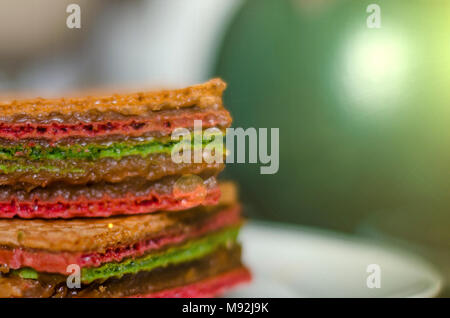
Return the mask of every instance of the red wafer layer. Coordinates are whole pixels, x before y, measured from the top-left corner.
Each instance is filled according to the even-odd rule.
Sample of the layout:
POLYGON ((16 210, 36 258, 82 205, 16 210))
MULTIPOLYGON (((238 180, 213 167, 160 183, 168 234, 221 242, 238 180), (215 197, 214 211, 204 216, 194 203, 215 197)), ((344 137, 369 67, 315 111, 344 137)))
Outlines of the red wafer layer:
POLYGON ((239 284, 251 281, 251 273, 246 268, 242 267, 214 277, 191 284, 174 288, 148 294, 132 296, 128 298, 208 298, 222 295, 227 290, 239 284))
POLYGON ((15 198, 10 198, 12 200, 0 202, 0 218, 11 218, 17 216, 24 218, 43 218, 47 219, 54 218, 95 217, 107 217, 115 215, 128 215, 146 213, 150 213, 161 210, 172 211, 185 210, 200 205, 216 205, 220 197, 220 188, 217 186, 211 188, 201 187, 197 191, 178 193, 176 190, 169 194, 163 194, 152 191, 144 196, 138 196, 128 193, 125 197, 115 198, 106 195, 99 199, 91 199, 81 198, 77 200, 67 200, 63 198, 58 198, 51 201, 44 201, 36 198, 32 201, 21 201, 15 198))
POLYGON ((114 246, 109 248, 103 253, 96 252, 76 253, 62 252, 58 253, 39 250, 31 250, 19 248, 7 249, 9 248, 0 248, 0 263, 5 264, 11 268, 16 269, 24 267, 30 267, 39 272, 59 273, 67 275, 67 266, 71 264, 77 264, 81 267, 97 267, 105 263, 114 261, 118 262, 127 257, 138 257, 152 250, 156 250, 169 245, 180 243, 186 240, 197 237, 230 225, 236 224, 240 222, 240 206, 234 206, 223 210, 215 214, 202 223, 192 228, 177 228, 167 232, 158 237, 137 242, 131 245, 114 246))
POLYGON ((189 128, 194 126, 194 120, 202 120, 202 128, 217 127, 228 127, 231 121, 229 113, 225 110, 209 110, 198 112, 183 112, 167 115, 155 115, 144 119, 135 118, 128 120, 115 120, 96 122, 60 123, 32 123, 28 122, 22 123, 0 123, 0 138, 14 140, 18 140, 28 138, 44 138, 52 142, 71 137, 88 137, 117 135, 136 136, 140 136, 146 133, 157 133, 161 135, 168 135, 175 129, 179 127, 189 128))

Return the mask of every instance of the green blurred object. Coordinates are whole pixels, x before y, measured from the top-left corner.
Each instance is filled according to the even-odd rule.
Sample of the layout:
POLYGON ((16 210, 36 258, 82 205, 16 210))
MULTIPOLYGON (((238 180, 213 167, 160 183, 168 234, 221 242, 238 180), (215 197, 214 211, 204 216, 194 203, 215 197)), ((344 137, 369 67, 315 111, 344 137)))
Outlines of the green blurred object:
POLYGON ((262 218, 350 230, 371 212, 424 204, 446 207, 450 206, 450 42, 448 36, 450 29, 450 2, 417 0, 399 1, 364 1, 248 0, 234 20, 224 39, 214 74, 224 78, 229 84, 224 101, 233 114, 235 127, 280 127, 280 169, 276 175, 260 175, 258 165, 229 164, 226 170, 227 175, 239 180, 242 198, 250 207, 250 215, 262 218), (381 7, 381 29, 368 29, 366 7, 375 2, 381 7))

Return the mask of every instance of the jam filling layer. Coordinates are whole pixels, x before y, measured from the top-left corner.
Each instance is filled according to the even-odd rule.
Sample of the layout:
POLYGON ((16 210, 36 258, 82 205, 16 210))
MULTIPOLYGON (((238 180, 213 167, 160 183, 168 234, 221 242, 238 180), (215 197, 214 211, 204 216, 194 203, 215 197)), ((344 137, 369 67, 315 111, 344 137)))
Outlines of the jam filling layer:
POLYGON ((0 137, 9 140, 36 139, 44 139, 53 142, 72 137, 98 137, 103 136, 126 135, 132 137, 137 137, 146 134, 156 133, 163 136, 170 135, 177 127, 189 128, 194 127, 194 120, 201 120, 204 128, 217 127, 227 128, 231 122, 231 118, 228 112, 223 110, 206 110, 195 112, 180 111, 177 113, 155 115, 149 118, 135 118, 119 120, 108 120, 89 122, 61 123, 57 122, 41 123, 24 122, 20 123, 0 123, 0 137))
POLYGON ((129 215, 145 213, 150 213, 162 210, 169 211, 176 211, 188 209, 200 205, 212 205, 218 202, 220 195, 220 191, 217 186, 210 189, 199 187, 198 191, 193 191, 188 193, 184 192, 180 196, 175 192, 168 194, 161 194, 154 191, 142 196, 137 196, 130 193, 120 198, 113 198, 106 196, 99 199, 95 199, 87 200, 82 198, 68 201, 61 199, 54 201, 42 201, 36 198, 32 201, 25 202, 17 200, 13 198, 6 202, 0 202, 0 218, 11 218, 17 216, 24 218, 42 218, 46 219, 61 218, 88 217, 107 217, 115 215, 129 215))

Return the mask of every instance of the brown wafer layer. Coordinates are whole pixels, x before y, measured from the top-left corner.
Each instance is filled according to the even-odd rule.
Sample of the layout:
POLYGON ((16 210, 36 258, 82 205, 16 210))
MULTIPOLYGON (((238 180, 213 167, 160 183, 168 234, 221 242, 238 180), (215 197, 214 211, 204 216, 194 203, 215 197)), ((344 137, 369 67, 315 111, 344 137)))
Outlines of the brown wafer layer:
POLYGON ((43 121, 55 118, 68 122, 79 121, 89 121, 90 116, 99 116, 99 114, 105 114, 109 116, 141 116, 148 113, 168 109, 177 109, 195 106, 203 108, 215 108, 222 107, 222 94, 227 85, 221 79, 213 79, 205 83, 181 89, 171 90, 165 90, 153 92, 141 92, 129 94, 117 94, 102 96, 90 96, 74 98, 68 98, 48 99, 40 98, 17 100, 7 100, 0 103, 0 120, 4 122, 14 122, 28 120, 26 119, 32 117, 43 121))
POLYGON ((75 160, 43 160, 39 161, 33 160, 24 160, 10 161, 0 160, 0 171, 5 172, 0 174, 0 185, 11 185, 28 189, 47 186, 53 183, 81 184, 107 182, 112 183, 116 183, 124 181, 129 178, 139 177, 150 181, 154 181, 166 176, 189 174, 200 174, 209 171, 216 174, 224 168, 224 163, 175 163, 172 159, 170 154, 152 154, 144 158, 140 156, 128 156, 120 159, 104 158, 95 161, 75 160))

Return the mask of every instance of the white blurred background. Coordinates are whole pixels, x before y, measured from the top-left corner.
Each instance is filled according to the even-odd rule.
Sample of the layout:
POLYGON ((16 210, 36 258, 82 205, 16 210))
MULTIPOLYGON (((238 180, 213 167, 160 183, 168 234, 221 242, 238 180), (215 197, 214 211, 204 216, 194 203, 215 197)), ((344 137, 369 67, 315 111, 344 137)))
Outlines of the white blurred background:
POLYGON ((202 81, 207 78, 219 42, 228 22, 241 3, 241 0, 131 0, 127 1, 83 0, 76 1, 64 0, 2 0, 0 6, 0 91, 38 91, 40 95, 53 94, 63 91, 98 86, 120 85, 125 86, 184 85, 202 81), (71 3, 77 3, 81 8, 81 29, 69 29, 66 25, 66 6, 71 3))

